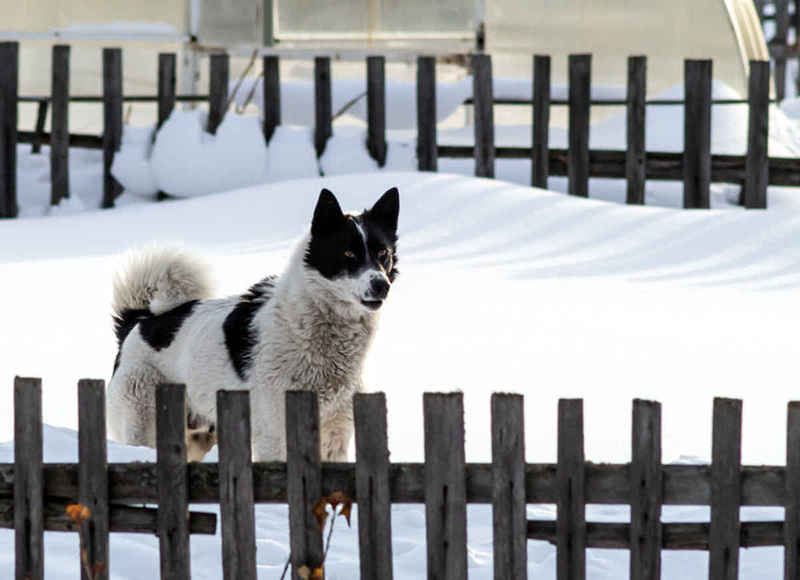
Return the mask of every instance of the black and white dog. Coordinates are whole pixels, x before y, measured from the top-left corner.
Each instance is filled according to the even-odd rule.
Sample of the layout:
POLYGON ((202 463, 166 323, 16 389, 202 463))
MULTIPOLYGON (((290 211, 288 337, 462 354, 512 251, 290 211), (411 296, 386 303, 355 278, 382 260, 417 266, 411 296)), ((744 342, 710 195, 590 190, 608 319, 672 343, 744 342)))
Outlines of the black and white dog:
POLYGON ((352 396, 362 389, 362 366, 376 328, 379 310, 398 272, 396 248, 399 195, 395 187, 384 193, 372 208, 357 214, 343 213, 334 195, 324 188, 319 196, 309 233, 299 243, 284 274, 265 278, 243 295, 212 300, 208 273, 198 262, 176 249, 153 249, 132 255, 127 268, 114 279, 113 311, 119 351, 108 390, 109 427, 112 438, 126 444, 155 446, 155 386, 166 381, 187 384, 187 447, 189 460, 200 460, 216 441, 216 391, 221 388, 250 390, 252 419, 253 457, 258 461, 285 459, 284 392, 291 389, 312 390, 319 395, 322 460, 344 462, 352 432, 352 396))

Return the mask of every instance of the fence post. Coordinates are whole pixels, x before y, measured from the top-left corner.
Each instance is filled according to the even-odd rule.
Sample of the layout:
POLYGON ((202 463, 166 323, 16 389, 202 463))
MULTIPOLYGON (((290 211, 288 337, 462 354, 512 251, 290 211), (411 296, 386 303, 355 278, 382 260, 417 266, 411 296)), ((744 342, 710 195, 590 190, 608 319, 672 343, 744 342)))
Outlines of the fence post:
POLYGON ((159 502, 157 523, 159 540, 161 572, 161 580, 190 580, 190 564, 188 504, 188 486, 185 431, 186 421, 185 384, 160 384, 156 391, 157 477, 159 502))
POLYGON ((471 61, 473 76, 473 98, 475 123, 474 127, 475 135, 475 177, 494 177, 494 169, 495 157, 492 70, 491 56, 487 54, 471 54, 471 61))
POLYGON ((738 580, 738 569, 740 538, 741 477, 740 470, 741 444, 741 400, 715 398, 713 416, 712 460, 711 473, 711 516, 709 532, 709 577, 715 580, 738 580))
POLYGON ((368 125, 367 148, 372 158, 376 160, 379 167, 384 167, 387 153, 386 133, 385 56, 367 56, 367 95, 368 125))
POLYGON ((293 580, 302 580, 299 571, 302 566, 306 566, 312 571, 321 567, 323 554, 322 539, 322 529, 314 513, 315 508, 322 499, 322 481, 320 457, 320 439, 318 402, 316 393, 308 391, 287 391, 286 396, 287 496, 289 508, 290 542, 292 573, 293 580))
POLYGON ((219 390, 217 394, 217 426, 219 453, 220 497, 222 537, 223 575, 224 580, 256 580, 256 553, 251 436, 249 391, 227 391, 219 390))
POLYGON ((265 140, 268 144, 274 133, 276 127, 281 124, 280 78, 279 75, 279 57, 274 55, 268 55, 263 57, 263 100, 264 122, 264 132, 265 140))
POLYGON ((712 60, 685 60, 685 97, 683 170, 684 192, 684 208, 710 208, 711 154, 711 94, 712 60))
POLYGON ((647 580, 660 578, 662 541, 661 508, 663 500, 663 493, 661 457, 661 406, 658 402, 636 399, 633 403, 632 434, 632 456, 630 476, 631 506, 630 551, 630 580, 647 580))
POLYGON ((51 181, 51 205, 58 205, 62 199, 70 198, 69 175, 69 127, 68 116, 69 112, 70 52, 70 45, 54 45, 52 49, 51 126, 50 155, 51 181))
POLYGON ((749 104, 748 149, 746 158, 745 177, 742 200, 746 208, 753 209, 767 209, 767 188, 769 181, 768 138, 769 128, 769 93, 770 65, 769 61, 760 61, 750 60, 750 67, 748 100, 749 104))
POLYGON ((331 85, 330 57, 315 57, 314 64, 315 88, 315 131, 314 138, 317 157, 321 157, 325 149, 327 141, 332 135, 332 108, 331 85))
POLYGON ((627 128, 626 173, 627 183, 626 204, 645 204, 646 155, 646 139, 645 135, 646 119, 646 74, 647 60, 645 56, 631 56, 628 60, 627 101, 627 128))
POLYGON ((104 191, 102 203, 102 208, 110 208, 114 206, 114 200, 122 191, 122 187, 111 174, 111 168, 114 156, 120 147, 123 121, 122 112, 123 107, 122 94, 122 54, 120 48, 103 48, 103 73, 104 127, 103 140, 104 162, 104 191))
POLYGON ((429 56, 418 56, 417 61, 417 122, 418 126, 417 147, 418 171, 437 171, 438 163, 436 117, 436 93, 435 76, 436 58, 429 56))
POLYGON ((356 464, 355 471, 359 537, 360 575, 362 580, 380 579, 389 580, 393 579, 391 536, 391 504, 389 474, 390 463, 387 438, 386 407, 385 395, 381 392, 371 394, 356 394, 353 401, 355 430, 356 454, 356 464))
POLYGON ((511 578, 518 579, 527 579, 527 531, 525 471, 524 423, 523 397, 519 395, 493 393, 491 399, 492 427, 492 450, 494 579, 499 580, 511 578))
POLYGON ((558 492, 556 532, 557 540, 557 580, 583 580, 585 576, 585 557, 586 537, 584 492, 585 486, 584 442, 583 433, 583 403, 581 399, 560 399, 558 407, 558 444, 557 484, 558 492))
POLYGON ((14 377, 14 518, 15 540, 15 580, 43 580, 44 561, 43 544, 44 519, 43 500, 42 446, 41 379, 14 377))
POLYGON ((18 212, 16 189, 17 114, 19 54, 17 42, 0 42, 0 218, 13 218, 17 216, 18 212))
MULTIPOLYGON (((780 50, 788 48, 788 36, 790 20, 789 17, 789 0, 774 0, 775 20, 775 33, 770 44, 777 46, 780 50)), ((782 101, 785 97, 786 79, 786 57, 782 56, 778 56, 774 58, 775 87, 776 97, 778 101, 782 101)))
POLYGON ((174 108, 176 100, 176 57, 175 53, 159 53, 158 58, 158 85, 157 89, 158 99, 158 112, 157 129, 160 128, 170 115, 174 108))
POLYGON ((461 580, 467 577, 466 492, 463 409, 463 397, 461 393, 424 393, 425 470, 426 536, 427 544, 427 577, 431 580, 461 580))
POLYGON ((549 123, 551 92, 551 57, 547 55, 535 55, 533 66, 533 113, 532 136, 532 173, 531 182, 532 186, 546 189, 549 172, 549 123))
POLYGON ((784 532, 784 580, 795 580, 800 572, 800 401, 792 401, 787 406, 787 441, 786 478, 784 532))
MULTIPOLYGON (((109 519, 105 397, 105 384, 103 380, 81 379, 78 385, 79 437, 79 503, 89 508, 91 515, 90 519, 82 523, 86 543, 85 548, 90 569, 97 569, 92 580, 101 580, 109 578, 109 519)), ((81 580, 89 580, 85 570, 81 565, 81 580)))
POLYGON ((209 100, 208 127, 208 133, 215 134, 225 115, 228 102, 229 68, 229 56, 225 53, 215 53, 210 55, 209 100))
POLYGON ((572 54, 568 56, 569 68, 569 139, 568 162, 568 192, 572 195, 588 197, 589 163, 590 100, 591 96, 591 54, 572 54))

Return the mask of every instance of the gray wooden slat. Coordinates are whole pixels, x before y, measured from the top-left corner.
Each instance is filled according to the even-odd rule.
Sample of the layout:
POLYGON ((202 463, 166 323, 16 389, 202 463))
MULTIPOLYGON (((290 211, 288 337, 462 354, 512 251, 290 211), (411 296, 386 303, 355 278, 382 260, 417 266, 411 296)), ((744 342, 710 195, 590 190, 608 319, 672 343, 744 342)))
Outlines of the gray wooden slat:
POLYGON ((684 208, 710 208, 711 158, 711 94, 712 60, 685 60, 685 103, 684 126, 684 154, 683 158, 684 168, 684 208))
POLYGON ((417 155, 419 171, 437 171, 438 165, 436 116, 436 86, 435 82, 436 72, 436 58, 431 56, 418 56, 417 61, 417 155))
POLYGON ((491 398, 492 426, 493 517, 494 578, 498 580, 510 578, 519 579, 527 579, 527 522, 526 517, 524 419, 523 397, 519 395, 494 393, 491 398))
POLYGON ((787 437, 785 523, 783 528, 784 550, 784 580, 794 580, 800 577, 800 401, 792 401, 787 406, 787 437))
POLYGON ((473 81, 474 120, 475 142, 475 177, 494 177, 495 170, 494 112, 491 56, 487 54, 471 54, 471 61, 473 81))
POLYGON ((249 391, 219 391, 217 393, 217 419, 220 474, 220 496, 223 568, 223 578, 227 580, 256 580, 256 550, 251 441, 249 391))
POLYGON ((158 501, 158 520, 161 576, 162 580, 188 580, 190 576, 188 510, 188 488, 185 429, 186 421, 185 384, 160 384, 156 391, 157 475, 158 501))
POLYGON ((279 73, 279 57, 274 55, 265 55, 263 59, 263 101, 264 123, 264 133, 266 142, 269 143, 277 126, 281 124, 280 78, 279 73))
POLYGON ((467 575, 466 490, 463 409, 463 398, 461 393, 425 393, 423 397, 425 445, 425 490, 427 558, 427 577, 431 580, 463 580, 467 575))
POLYGON ((557 580, 583 580, 585 576, 585 549, 586 545, 584 448, 583 429, 583 403, 581 399, 560 399, 558 407, 558 455, 557 478, 558 491, 556 531, 557 535, 557 580))
POLYGON ((769 180, 768 147, 770 67, 770 61, 760 61, 750 60, 750 67, 748 101, 749 100, 748 149, 746 156, 746 165, 743 198, 745 207, 752 209, 767 209, 767 187, 769 180))
POLYGON ((102 208, 110 208, 114 206, 114 200, 122 191, 122 187, 111 174, 111 168, 114 156, 120 147, 123 123, 122 76, 122 53, 120 48, 103 48, 103 92, 104 114, 103 148, 104 154, 104 188, 102 204, 102 208))
POLYGON ((286 396, 286 431, 287 459, 286 463, 287 493, 289 508, 290 541, 292 572, 292 580, 301 580, 298 571, 300 567, 307 566, 312 570, 321 566, 323 554, 322 537, 322 530, 314 514, 314 508, 322 498, 322 483, 320 457, 319 411, 316 393, 307 391, 287 391, 286 396))
POLYGON ((15 580, 42 580, 44 575, 43 522, 44 518, 43 495, 44 490, 42 472, 42 392, 40 379, 15 377, 14 384, 14 486, 13 490, 14 508, 15 550, 15 580))
POLYGON ((551 59, 549 55, 535 55, 533 66, 533 113, 531 158, 532 162, 532 177, 531 182, 532 186, 546 189, 549 172, 549 126, 551 91, 551 59))
POLYGON ((627 180, 626 203, 631 204, 645 204, 646 150, 645 128, 646 124, 646 84, 647 60, 645 56, 631 56, 628 60, 627 101, 627 137, 626 160, 626 176, 627 180))
POLYGON ((51 123, 50 146, 51 190, 51 205, 58 205, 62 199, 70 198, 69 175, 69 124, 68 115, 69 111, 70 79, 70 47, 66 45, 54 45, 52 49, 51 123))
POLYGON ((319 158, 324 151, 327 141, 332 135, 332 103, 330 57, 315 57, 314 62, 315 94, 315 131, 314 138, 317 155, 319 158))
POLYGON ((16 173, 17 119, 19 52, 17 42, 0 42, 0 218, 11 218, 16 217, 18 213, 16 173))
POLYGON ((358 394, 354 397, 354 412, 356 455, 355 480, 358 513, 360 576, 362 580, 370 580, 378 578, 382 580, 393 580, 392 558, 391 507, 389 469, 389 456, 386 417, 386 402, 384 393, 358 394))
POLYGON ((569 70, 569 127, 568 174, 568 192, 572 195, 588 197, 589 161, 590 104, 591 82, 591 54, 572 54, 568 56, 569 70))
MULTIPOLYGON (((788 34, 790 21, 789 14, 789 0, 773 0, 775 13, 775 32, 771 44, 782 46, 788 45, 788 34)), ((780 101, 784 99, 786 95, 786 57, 779 56, 774 58, 775 88, 776 98, 780 101)))
POLYGON ((208 133, 215 134, 225 115, 228 102, 229 72, 229 56, 225 53, 215 53, 210 55, 209 98, 208 127, 208 133))
POLYGON ((741 454, 741 400, 715 398, 713 416, 711 500, 711 517, 709 531, 709 576, 711 580, 738 580, 740 525, 739 509, 741 498, 740 458, 741 454))
POLYGON ((661 509, 663 498, 663 482, 661 466, 661 403, 636 399, 633 405, 632 434, 632 455, 630 479, 631 498, 630 555, 630 580, 656 580, 660 579, 661 559, 660 552, 662 545, 661 509))
POLYGON ((36 139, 31 148, 33 154, 41 154, 41 147, 44 139, 43 138, 47 115, 49 107, 49 100, 43 99, 38 102, 37 109, 37 116, 35 129, 36 139))
POLYGON ((377 162, 379 167, 384 167, 387 153, 386 132, 385 62, 385 56, 367 56, 367 119, 368 123, 367 136, 367 145, 370 155, 377 162))
MULTIPOLYGON (((78 384, 79 442, 79 503, 89 508, 91 513, 91 518, 83 523, 85 544, 88 562, 95 574, 92 580, 101 580, 109 578, 109 513, 106 435, 105 384, 103 380, 81 379, 78 384)), ((81 579, 88 580, 85 569, 81 566, 81 579)))
POLYGON ((158 76, 157 97, 158 101, 157 110, 157 128, 160 128, 170 115, 174 108, 176 100, 176 53, 159 53, 158 58, 158 76))

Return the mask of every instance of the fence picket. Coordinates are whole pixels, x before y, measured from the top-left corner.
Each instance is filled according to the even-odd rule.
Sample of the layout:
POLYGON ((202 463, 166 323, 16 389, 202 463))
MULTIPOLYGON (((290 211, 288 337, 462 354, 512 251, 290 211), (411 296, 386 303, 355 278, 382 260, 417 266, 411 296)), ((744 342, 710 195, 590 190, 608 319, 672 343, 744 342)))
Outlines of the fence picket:
MULTIPOLYGON (((105 384, 103 380, 81 379, 78 385, 79 439, 79 502, 90 509, 91 515, 89 520, 82 523, 86 543, 85 548, 90 569, 97 571, 91 580, 101 580, 109 578, 109 518, 106 429, 105 384)), ((82 565, 80 575, 83 580, 90 579, 82 565)))
POLYGON ((208 132, 214 135, 225 117, 228 101, 229 73, 229 57, 227 53, 215 53, 210 55, 209 99, 208 103, 209 107, 208 116, 208 132))
POLYGON ((711 159, 711 94, 712 60, 685 60, 685 96, 683 165, 684 183, 684 208, 710 208, 711 159))
POLYGON ((385 165, 387 150, 386 135, 385 56, 367 56, 367 118, 368 122, 367 139, 367 147, 371 156, 381 168, 385 165))
POLYGON ((188 486, 185 431, 186 421, 185 384, 160 384, 156 391, 156 435, 157 457, 158 515, 158 528, 161 574, 162 580, 188 580, 190 576, 189 553, 188 486))
POLYGON ((769 122, 769 93, 770 65, 769 61, 760 61, 750 60, 750 67, 748 101, 749 100, 748 148, 746 156, 746 165, 744 186, 742 194, 744 204, 746 208, 767 209, 767 186, 769 182, 768 148, 769 122))
POLYGON ((17 120, 19 51, 17 42, 0 42, 0 218, 15 218, 18 213, 16 182, 17 120))
POLYGON ((42 469, 42 400, 41 379, 14 377, 14 481, 13 496, 15 540, 15 580, 43 580, 44 570, 43 536, 44 526, 44 483, 42 469))
POLYGON ((158 60, 157 99, 158 100, 157 111, 157 129, 161 127, 173 111, 176 100, 176 57, 175 53, 159 53, 158 60))
POLYGON ((119 150, 121 141, 123 118, 123 103, 122 96, 123 92, 122 77, 122 53, 120 48, 104 48, 102 53, 103 63, 103 93, 104 115, 103 147, 104 155, 104 184, 102 208, 113 208, 116 197, 122 192, 122 187, 112 175, 111 170, 115 153, 119 150))
POLYGON ((220 475, 220 496, 223 568, 223 579, 228 580, 256 580, 256 553, 251 437, 249 391, 221 391, 217 391, 217 420, 220 475))
POLYGON ((280 76, 279 73, 279 57, 274 55, 267 55, 263 57, 263 101, 264 123, 264 134, 266 142, 269 143, 274 133, 276 127, 281 124, 280 76))
POLYGON ((532 186, 546 189, 548 185, 549 167, 549 126, 551 91, 551 59, 549 55, 535 55, 533 67, 533 112, 531 161, 532 159, 532 175, 531 182, 532 186))
POLYGON ((376 579, 389 580, 393 579, 391 536, 391 505, 389 471, 389 457, 386 418, 386 402, 384 393, 357 394, 354 399, 354 412, 356 455, 355 479, 358 515, 360 569, 360 577, 364 580, 376 579))
POLYGON ((462 580, 467 577, 466 492, 463 409, 463 397, 461 393, 425 393, 423 397, 425 444, 425 485, 427 564, 427 577, 432 580, 462 580))
POLYGON ((646 117, 646 84, 647 60, 645 56, 631 56, 628 60, 627 101, 627 128, 626 171, 627 185, 626 204, 645 204, 646 157, 646 141, 645 137, 646 117))
MULTIPOLYGON (((788 36, 790 20, 789 15, 789 0, 773 0, 774 5, 775 23, 775 32, 771 44, 785 47, 788 43, 788 36)), ((774 59, 774 72, 775 92, 777 100, 780 101, 784 99, 786 94, 786 57, 777 55, 774 59)))
POLYGON ((631 498, 630 555, 630 580, 656 580, 660 578, 662 540, 661 507, 663 500, 663 482, 661 464, 661 406, 658 402, 635 399, 633 406, 632 433, 632 455, 630 479, 631 498))
POLYGON ((740 468, 741 446, 741 401, 732 399, 714 398, 711 480, 711 518, 709 530, 709 576, 711 580, 738 580, 738 569, 740 538, 740 525, 739 508, 741 501, 741 481, 740 468))
POLYGON ((418 171, 437 171, 438 163, 436 117, 436 58, 429 56, 418 56, 417 61, 417 149, 418 171))
POLYGON ((498 580, 510 578, 519 579, 527 579, 527 531, 525 485, 525 462, 523 397, 518 395, 494 393, 491 398, 492 428, 493 522, 494 578, 498 580))
POLYGON ((558 452, 557 481, 558 493, 556 531, 557 537, 557 580, 583 580, 585 576, 585 558, 586 536, 585 511, 585 473, 583 427, 583 403, 581 399, 560 399, 558 407, 558 452))
POLYGON ((471 55, 471 62, 473 78, 473 89, 475 146, 474 150, 475 160, 475 177, 494 177, 495 171, 495 156, 492 65, 490 55, 480 53, 471 55))
POLYGON ((53 45, 52 50, 51 124, 50 145, 51 194, 51 205, 58 205, 62 199, 70 198, 69 173, 69 125, 70 45, 53 45))
POLYGON ((287 391, 286 396, 286 451, 287 497, 289 508, 290 542, 292 571, 292 580, 302 580, 299 571, 304 565, 312 571, 322 566, 323 555, 322 538, 322 529, 314 513, 315 508, 322 499, 322 480, 320 458, 320 440, 318 400, 315 392, 305 391, 287 391))
POLYGON ((572 195, 588 197, 589 161, 590 104, 591 96, 591 54, 572 54, 568 56, 569 70, 569 136, 568 169, 568 192, 572 195))
POLYGON ((800 401, 792 401, 787 406, 787 450, 785 486, 785 520, 783 528, 784 538, 784 580, 795 580, 800 573, 800 401))
POLYGON ((314 62, 315 94, 315 128, 314 139, 317 157, 321 156, 325 149, 327 141, 332 135, 332 103, 330 57, 315 57, 314 62))

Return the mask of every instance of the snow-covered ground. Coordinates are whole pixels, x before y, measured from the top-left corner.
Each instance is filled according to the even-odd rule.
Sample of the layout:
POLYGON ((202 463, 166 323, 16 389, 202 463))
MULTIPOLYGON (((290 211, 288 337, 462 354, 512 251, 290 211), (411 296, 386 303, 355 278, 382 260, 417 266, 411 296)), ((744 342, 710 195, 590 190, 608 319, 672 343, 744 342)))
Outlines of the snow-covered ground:
MULTIPOLYGON (((400 277, 392 290, 365 374, 369 388, 387 392, 390 448, 393 462, 423 460, 422 392, 461 389, 465 397, 467 461, 487 461, 490 456, 488 397, 497 389, 525 394, 527 459, 535 463, 555 460, 557 398, 584 397, 587 459, 598 461, 629 461, 631 398, 642 397, 663 402, 664 460, 709 460, 712 398, 717 395, 744 398, 743 461, 750 464, 784 463, 786 402, 796 397, 797 378, 800 266, 800 190, 771 188, 769 211, 683 211, 660 207, 636 207, 571 197, 504 182, 455 175, 380 172, 282 182, 187 200, 132 203, 106 213, 85 208, 76 214, 0 222, 0 322, 0 441, 12 435, 12 379, 15 374, 44 378, 45 461, 76 460, 76 381, 82 377, 109 378, 115 350, 109 315, 110 279, 119 253, 133 245, 155 241, 182 243, 203 255, 214 266, 220 294, 240 292, 263 275, 282 271, 292 246, 307 225, 320 187, 333 189, 347 208, 367 207, 388 187, 398 185, 401 193, 400 277)), ((425 576, 424 507, 395 505, 392 518, 396 577, 410 579, 425 576)), ((260 506, 257 511, 259 577, 279 578, 289 548, 285 506, 260 506)), ((111 568, 114 579, 155 578, 158 565, 157 540, 151 536, 113 534, 111 568)), ((488 506, 469 507, 470 578, 491 578, 491 512, 488 506)), ((329 578, 349 579, 358 576, 356 518, 351 531, 338 522, 327 567, 329 578)), ((72 534, 47 533, 47 578, 78 578, 77 538, 72 534)), ((772 579, 781 575, 781 548, 742 550, 742 578, 772 579)), ((219 537, 192 538, 193 578, 220 578, 219 537)), ((664 578, 706 578, 707 555, 698 552, 664 552, 664 578)), ((590 578, 619 578, 627 575, 628 556, 626 551, 590 550, 587 563, 590 578)), ((555 550, 545 543, 529 542, 529 571, 533 578, 555 578, 555 550)), ((0 532, 0 577, 10 577, 13 564, 13 534, 0 532)), ((152 451, 110 445, 110 460, 153 459, 152 451)), ((625 507, 589 507, 589 519, 626 521, 625 507)), ((665 509, 665 520, 707 519, 704 508, 665 509)), ((781 509, 745 509, 744 518, 780 519, 781 509)), ((529 517, 554 518, 553 506, 529 506, 529 517)), ((0 461, 13 461, 12 443, 0 444, 0 461)))

